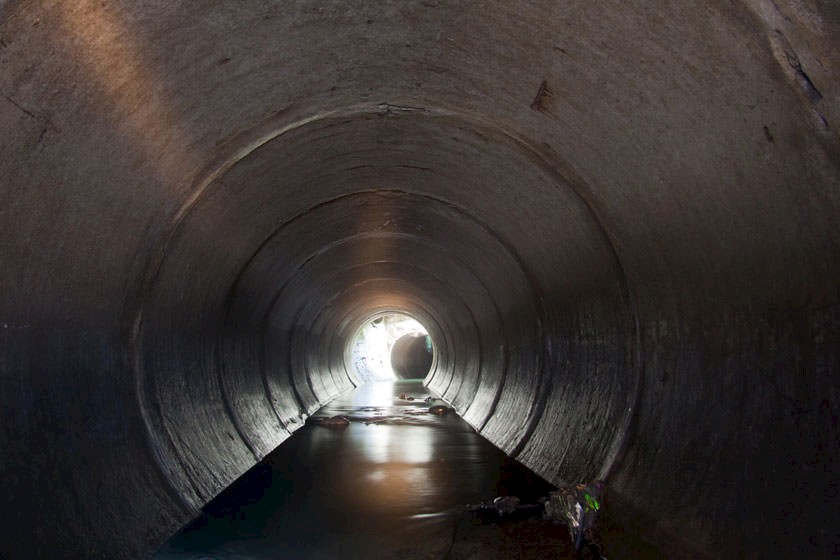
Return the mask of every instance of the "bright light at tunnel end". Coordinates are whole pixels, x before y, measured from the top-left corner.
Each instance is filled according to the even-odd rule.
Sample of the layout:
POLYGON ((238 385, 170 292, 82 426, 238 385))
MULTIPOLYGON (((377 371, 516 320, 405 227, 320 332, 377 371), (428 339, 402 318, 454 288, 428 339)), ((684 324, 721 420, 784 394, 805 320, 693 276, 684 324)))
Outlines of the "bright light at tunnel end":
POLYGON ((351 343, 350 353, 354 370, 360 381, 364 382, 377 381, 392 381, 398 378, 391 365, 391 351, 395 342, 403 336, 408 335, 428 336, 427 330, 419 321, 408 315, 396 312, 386 312, 369 319, 360 327, 351 343))

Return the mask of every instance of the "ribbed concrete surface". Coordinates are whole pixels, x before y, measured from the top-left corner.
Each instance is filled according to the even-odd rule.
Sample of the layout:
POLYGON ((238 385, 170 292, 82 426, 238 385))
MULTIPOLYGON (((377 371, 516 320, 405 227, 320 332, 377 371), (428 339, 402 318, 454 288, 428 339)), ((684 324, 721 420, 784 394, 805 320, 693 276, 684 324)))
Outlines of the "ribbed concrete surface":
POLYGON ((811 0, 538 2, 8 1, 0 2, 0 290, 0 477, 3 481, 0 556, 14 558, 144 558, 218 492, 286 438, 319 406, 353 385, 345 360, 349 339, 366 318, 385 309, 411 313, 428 327, 437 351, 429 383, 492 442, 553 482, 607 477, 616 519, 668 557, 820 557, 838 551, 838 383, 840 243, 840 12, 834 5, 811 0))

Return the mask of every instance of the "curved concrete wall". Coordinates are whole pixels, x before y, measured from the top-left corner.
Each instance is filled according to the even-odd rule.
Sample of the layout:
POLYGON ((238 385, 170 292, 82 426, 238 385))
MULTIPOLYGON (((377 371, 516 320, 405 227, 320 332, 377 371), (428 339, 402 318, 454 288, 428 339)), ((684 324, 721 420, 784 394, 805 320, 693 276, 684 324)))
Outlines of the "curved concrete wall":
POLYGON ((365 319, 386 309, 411 313, 429 329, 437 354, 427 382, 487 438, 552 482, 608 478, 614 521, 669 557, 828 555, 837 545, 838 418, 840 130, 840 13, 830 4, 807 0, 548 2, 86 2, 8 0, 0 3, 0 189, 0 387, 3 511, 0 557, 139 557, 149 554, 207 501, 297 429, 309 413, 356 382, 345 366, 348 341, 365 319))

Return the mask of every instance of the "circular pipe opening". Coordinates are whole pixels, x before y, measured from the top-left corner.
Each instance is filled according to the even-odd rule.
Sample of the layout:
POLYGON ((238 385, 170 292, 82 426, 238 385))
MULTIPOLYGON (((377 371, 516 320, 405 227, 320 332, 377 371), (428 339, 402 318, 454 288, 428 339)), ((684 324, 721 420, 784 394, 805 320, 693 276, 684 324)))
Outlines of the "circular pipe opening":
POLYGON ((398 312, 384 312, 372 317, 359 328, 350 343, 349 353, 351 365, 361 383, 372 381, 384 381, 409 378, 424 378, 429 372, 433 362, 434 351, 432 341, 425 326, 412 316, 398 312), (412 340, 421 341, 422 356, 412 345, 412 340), (426 368, 418 374, 424 363, 426 368), (394 361, 395 352, 400 358, 394 361))
POLYGON ((398 379, 423 379, 428 375, 433 361, 433 348, 430 336, 419 332, 412 332, 404 335, 395 341, 390 351, 390 361, 392 370, 398 379))

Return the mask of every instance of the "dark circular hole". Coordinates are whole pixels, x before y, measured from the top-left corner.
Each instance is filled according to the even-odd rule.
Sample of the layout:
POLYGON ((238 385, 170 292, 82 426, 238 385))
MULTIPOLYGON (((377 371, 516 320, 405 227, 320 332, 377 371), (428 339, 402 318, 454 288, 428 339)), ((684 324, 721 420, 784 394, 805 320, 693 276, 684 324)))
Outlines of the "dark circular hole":
POLYGON ((398 339, 393 345, 390 356, 391 366, 398 379, 410 379, 425 378, 431 367, 433 359, 433 351, 430 337, 426 334, 414 333, 409 333, 398 339))

